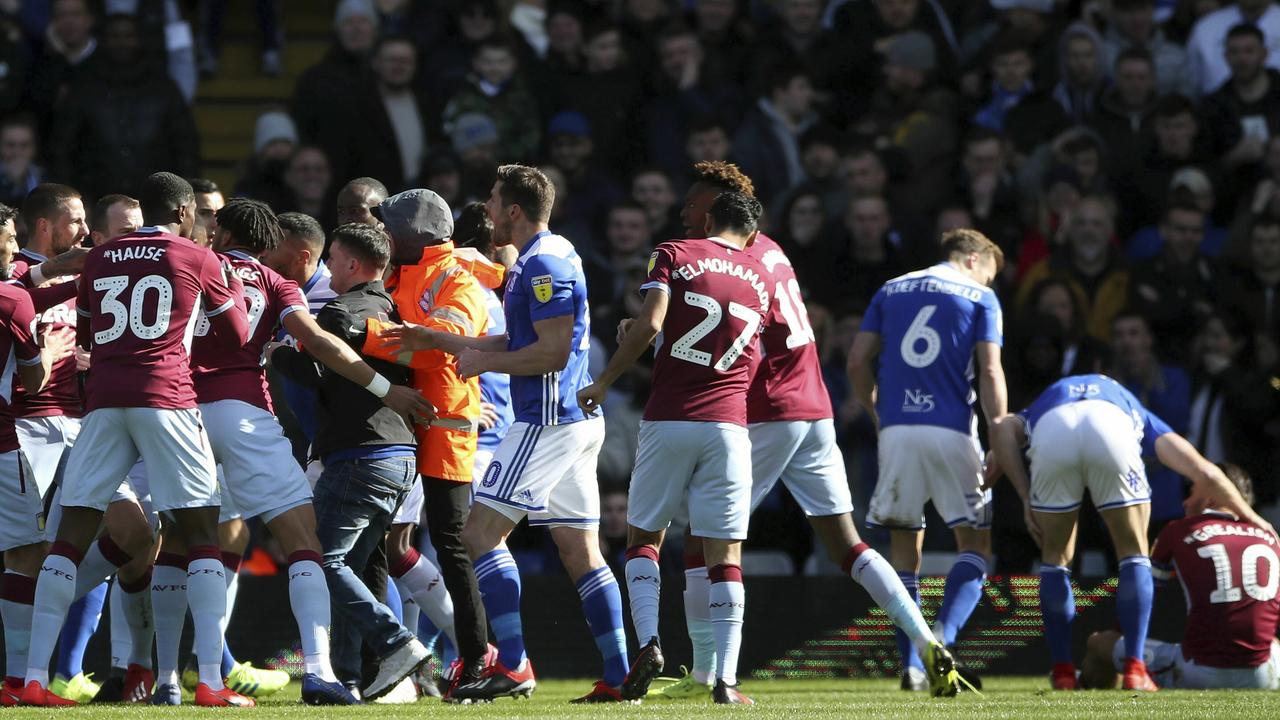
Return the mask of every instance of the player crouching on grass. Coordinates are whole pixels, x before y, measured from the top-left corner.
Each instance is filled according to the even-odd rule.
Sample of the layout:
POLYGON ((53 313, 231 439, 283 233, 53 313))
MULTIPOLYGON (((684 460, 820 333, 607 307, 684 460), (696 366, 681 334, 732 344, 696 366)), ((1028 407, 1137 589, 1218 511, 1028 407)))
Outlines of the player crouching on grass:
POLYGON ((1273 533, 1272 528, 1253 511, 1218 468, 1203 458, 1194 448, 1115 380, 1103 375, 1093 374, 1066 377, 1049 386, 1025 411, 997 419, 990 436, 995 460, 988 469, 993 478, 1002 468, 1023 500, 1027 528, 1041 548, 1040 601, 1053 668, 1051 676, 1054 689, 1071 690, 1080 688, 1071 655, 1071 626, 1075 612, 1069 569, 1074 552, 1077 516, 1086 488, 1108 528, 1118 558, 1117 619, 1123 631, 1123 687, 1127 690, 1158 690, 1143 659, 1152 599, 1152 564, 1147 555, 1147 528, 1150 510, 1150 487, 1146 479, 1143 456, 1155 456, 1166 466, 1194 482, 1188 506, 1199 510, 1212 503, 1229 509, 1273 533), (1029 445, 1030 479, 1022 462, 1021 449, 1029 445))
MULTIPOLYGON (((1200 512, 1190 510, 1185 518, 1169 523, 1157 538, 1150 558, 1157 585, 1176 577, 1181 584, 1188 602, 1186 630, 1182 644, 1147 639, 1143 658, 1160 687, 1187 689, 1280 689, 1280 641, 1276 638, 1280 609, 1280 560, 1277 556, 1277 539, 1272 533, 1216 504, 1200 512)), ((1113 630, 1090 635, 1080 681, 1084 688, 1115 688, 1123 668, 1123 637, 1113 630)), ((1251 478, 1239 467, 1229 464, 1218 467, 1250 505, 1254 498, 1251 478)))

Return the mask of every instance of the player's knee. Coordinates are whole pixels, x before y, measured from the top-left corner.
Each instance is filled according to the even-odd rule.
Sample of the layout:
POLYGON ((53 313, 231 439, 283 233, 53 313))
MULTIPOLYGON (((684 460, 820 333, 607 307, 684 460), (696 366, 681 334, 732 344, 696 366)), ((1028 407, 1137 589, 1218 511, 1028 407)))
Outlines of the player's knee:
POLYGON ((44 543, 36 543, 7 550, 3 553, 4 562, 6 569, 33 578, 39 571, 47 550, 44 543))
POLYGON ((412 542, 413 533, 415 526, 410 523, 400 523, 392 526, 391 530, 388 536, 388 553, 391 559, 398 559, 407 554, 411 546, 412 542))

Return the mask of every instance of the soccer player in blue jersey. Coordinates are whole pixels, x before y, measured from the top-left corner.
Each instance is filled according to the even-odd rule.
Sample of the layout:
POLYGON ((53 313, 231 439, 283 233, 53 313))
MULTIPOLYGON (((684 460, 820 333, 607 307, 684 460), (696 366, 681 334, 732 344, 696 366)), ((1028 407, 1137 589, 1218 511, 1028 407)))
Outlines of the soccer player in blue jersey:
MULTIPOLYGON (((945 262, 890 280, 874 295, 850 352, 849 367, 858 401, 876 422, 879 432, 879 478, 868 509, 867 524, 891 530, 890 560, 906 587, 917 598, 925 503, 929 501, 955 534, 959 555, 947 578, 943 601, 934 629, 939 640, 950 647, 980 599, 990 552, 990 492, 983 487, 983 460, 978 440, 972 383, 976 364, 982 409, 989 422, 1007 413, 1007 391, 1001 362, 1002 324, 1000 303, 989 286, 1004 262, 1001 249, 978 231, 961 229, 946 232, 940 240, 945 262)), ((903 690, 924 690, 927 685, 926 674, 907 636, 899 629, 896 634, 904 668, 903 690)))
POLYGON ((463 531, 498 648, 498 659, 477 681, 456 688, 453 701, 489 700, 502 696, 528 695, 537 686, 533 668, 525 653, 520 614, 521 589, 519 572, 504 540, 526 515, 531 525, 548 527, 564 565, 577 586, 589 628, 604 659, 604 673, 591 692, 574 702, 617 702, 628 665, 619 586, 598 548, 599 494, 596 476, 597 457, 604 437, 604 419, 587 416, 577 404, 577 392, 592 382, 587 371, 590 315, 582 263, 571 242, 547 229, 555 188, 543 173, 528 166, 506 165, 500 168, 486 206, 494 224, 494 242, 517 247, 520 255, 508 275, 503 304, 507 334, 474 338, 440 334, 409 326, 388 336, 399 337, 404 351, 437 348, 456 355, 460 375, 471 377, 493 372, 510 374, 510 390, 515 419, 475 490, 475 503, 463 531))
POLYGON ((1054 383, 1021 413, 996 420, 990 437, 996 462, 990 467, 1003 469, 1024 502, 1027 527, 1041 545, 1040 600, 1052 662, 1051 680, 1054 689, 1071 690, 1080 687, 1071 653, 1071 624, 1075 610, 1069 571, 1074 551, 1077 515, 1086 488, 1107 526, 1119 561, 1119 584, 1117 590, 1117 618, 1123 633, 1123 687, 1127 690, 1157 690, 1143 659, 1154 585, 1147 536, 1151 497, 1142 457, 1155 456, 1166 466, 1194 481, 1198 493, 1211 494, 1224 507, 1244 519, 1269 529, 1236 491, 1223 474, 1116 380, 1094 374, 1066 377, 1054 383), (1030 479, 1022 463, 1021 448, 1029 443, 1030 479))

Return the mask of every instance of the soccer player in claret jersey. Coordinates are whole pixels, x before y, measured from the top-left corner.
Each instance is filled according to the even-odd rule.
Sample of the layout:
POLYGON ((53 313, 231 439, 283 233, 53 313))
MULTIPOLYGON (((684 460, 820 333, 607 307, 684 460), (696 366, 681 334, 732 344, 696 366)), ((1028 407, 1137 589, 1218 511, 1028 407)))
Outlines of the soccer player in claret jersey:
MULTIPOLYGON (((842 454, 836 443, 833 415, 811 326, 796 275, 786 255, 776 242, 760 232, 745 252, 763 262, 775 302, 762 322, 761 353, 747 397, 747 420, 752 449, 752 511, 760 504, 780 479, 800 505, 832 560, 864 588, 906 634, 923 660, 935 694, 952 695, 955 691, 952 659, 944 647, 936 641, 920 611, 887 560, 860 540, 852 518, 852 503, 842 454)), ((687 537, 685 548, 686 578, 685 611, 694 647, 693 671, 661 690, 662 696, 677 699, 708 695, 715 652, 710 626, 708 598, 709 584, 700 538, 687 537)), ((752 182, 731 163, 705 162, 695 165, 695 179, 681 214, 688 238, 703 235, 708 207, 721 192, 735 190, 753 196, 752 182)))
MULTIPOLYGON (((1147 534, 1151 497, 1143 456, 1156 456, 1161 463, 1194 482, 1193 498, 1211 493, 1216 502, 1271 533, 1270 526, 1251 509, 1223 474, 1118 382, 1100 374, 1070 376, 1053 383, 1023 412, 997 420, 990 437, 995 455, 992 469, 1003 469, 1023 501, 1027 527, 1041 546, 1040 599, 1052 664, 1051 678, 1054 689, 1078 689, 1076 669, 1071 657, 1071 625, 1075 611, 1069 569, 1073 558, 1078 510, 1086 488, 1107 527, 1120 565, 1116 613, 1125 640, 1118 661, 1122 665, 1124 690, 1157 690, 1145 662, 1145 645, 1153 592, 1152 562, 1147 553, 1147 534), (1027 445, 1032 468, 1029 480, 1022 464, 1021 448, 1027 445)), ((1184 543, 1177 530, 1164 540, 1184 543)))
POLYGON ((717 703, 752 704, 738 689, 736 673, 745 603, 740 562, 742 540, 746 539, 751 489, 751 473, 746 398, 763 318, 770 311, 770 291, 762 264, 744 250, 757 236, 756 226, 762 211, 759 202, 740 192, 719 194, 708 211, 705 238, 661 243, 651 257, 643 310, 622 336, 619 347, 595 383, 579 392, 579 405, 591 411, 599 408, 609 387, 659 338, 651 391, 640 428, 636 463, 629 492, 626 578, 637 636, 643 645, 623 686, 623 698, 640 699, 664 665, 658 634, 659 552, 667 527, 687 496, 691 533, 701 538, 711 583, 708 601, 717 656, 713 697, 717 703))
POLYGON ((213 461, 199 413, 188 363, 189 333, 200 316, 209 318, 216 338, 234 348, 244 345, 249 329, 238 280, 227 275, 217 257, 187 240, 194 222, 194 195, 189 183, 170 173, 155 173, 144 181, 139 198, 148 227, 88 252, 77 298, 78 343, 92 350, 92 371, 86 385, 87 413, 67 464, 62 491, 63 519, 37 582, 31 644, 22 703, 32 705, 62 705, 68 702, 47 691, 49 657, 74 593, 78 566, 99 528, 104 508, 141 455, 155 480, 150 488, 156 510, 169 511, 188 543, 189 599, 194 619, 201 680, 195 699, 201 705, 243 705, 248 700, 225 689, 220 676, 221 642, 220 622, 225 614, 225 585, 216 536, 218 496, 213 461))
MULTIPOLYGON (((910 592, 917 597, 925 502, 930 502, 955 534, 959 555, 946 580, 943 602, 935 624, 935 635, 949 648, 981 598, 990 548, 990 491, 984 488, 982 452, 978 442, 972 383, 976 356, 980 402, 989 423, 1007 412, 1007 392, 1000 357, 1002 326, 1000 303, 989 286, 1004 261, 1000 248, 975 230, 961 229, 945 233, 941 239, 943 263, 890 280, 872 297, 848 360, 857 399, 878 425, 879 478, 868 509, 867 524, 891 529, 891 563, 910 592)), ((908 638, 899 630, 898 641, 904 669, 903 690, 924 689, 924 678, 908 638)))
MULTIPOLYGON (((3 703, 6 707, 16 704, 26 666, 31 631, 35 577, 45 552, 42 502, 29 464, 20 448, 8 388, 19 387, 31 394, 39 393, 51 375, 51 366, 72 351, 71 332, 46 330, 40 341, 36 334, 37 318, 30 296, 22 288, 5 283, 0 285, 0 357, 6 358, 0 382, 6 391, 0 394, 0 543, 5 569, 0 584, 0 618, 4 627, 6 662, 3 703)), ((14 224, 15 210, 0 203, 0 279, 7 280, 12 272, 12 262, 17 249, 14 224)))
MULTIPOLYGON (((1147 638, 1143 659, 1161 688, 1205 689, 1236 688, 1280 690, 1280 641, 1276 636, 1280 619, 1280 559, 1277 555, 1277 539, 1272 533, 1225 508, 1216 505, 1167 524, 1156 539, 1151 555, 1152 573, 1158 585, 1177 577, 1189 604, 1183 643, 1169 643, 1147 638)), ((1116 631, 1103 631, 1091 635, 1080 681, 1083 687, 1113 689, 1124 668, 1124 638, 1116 631)), ((1218 467, 1248 503, 1254 502, 1252 480, 1240 467, 1228 464, 1218 467)))

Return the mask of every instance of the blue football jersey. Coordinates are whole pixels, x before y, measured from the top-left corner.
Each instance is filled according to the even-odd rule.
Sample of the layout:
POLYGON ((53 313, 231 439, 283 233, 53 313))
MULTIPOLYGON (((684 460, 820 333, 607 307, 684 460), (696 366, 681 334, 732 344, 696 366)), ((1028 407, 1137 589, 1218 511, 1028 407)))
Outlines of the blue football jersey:
POLYGON ((898 425, 928 425, 948 428, 967 434, 976 432, 976 417, 972 407, 977 397, 972 388, 975 346, 980 342, 1002 343, 1001 305, 993 291, 966 276, 947 262, 904 275, 887 282, 875 293, 864 317, 860 330, 880 334, 882 343, 877 376, 877 410, 882 428, 898 425))
MULTIPOLYGON (((511 404, 510 376, 504 373, 488 372, 480 376, 481 401, 494 405, 497 409, 498 421, 495 426, 478 434, 478 448, 495 451, 514 419, 511 404)), ((503 308, 501 301, 493 290, 485 288, 486 298, 490 321, 486 335, 503 335, 506 331, 506 326, 503 308)))
POLYGON ((565 424, 585 420, 585 415, 577 405, 576 392, 591 383, 588 367, 588 352, 590 344, 590 313, 582 262, 571 243, 564 237, 545 231, 536 236, 526 247, 509 274, 505 292, 504 305, 509 350, 516 351, 537 341, 534 323, 571 314, 574 326, 571 349, 566 367, 561 371, 535 376, 512 375, 511 380, 511 396, 516 420, 536 425, 565 424))
POLYGON ((1153 456, 1155 452, 1154 445, 1157 438, 1173 431, 1164 421, 1144 407, 1138 399, 1125 387, 1110 377, 1098 373, 1066 377, 1057 381, 1043 392, 1029 407, 1017 413, 1025 421, 1028 438, 1033 435, 1036 423, 1048 412, 1062 405, 1087 400, 1098 400, 1107 402, 1120 408, 1134 419, 1135 441, 1139 443, 1144 456, 1153 456))

